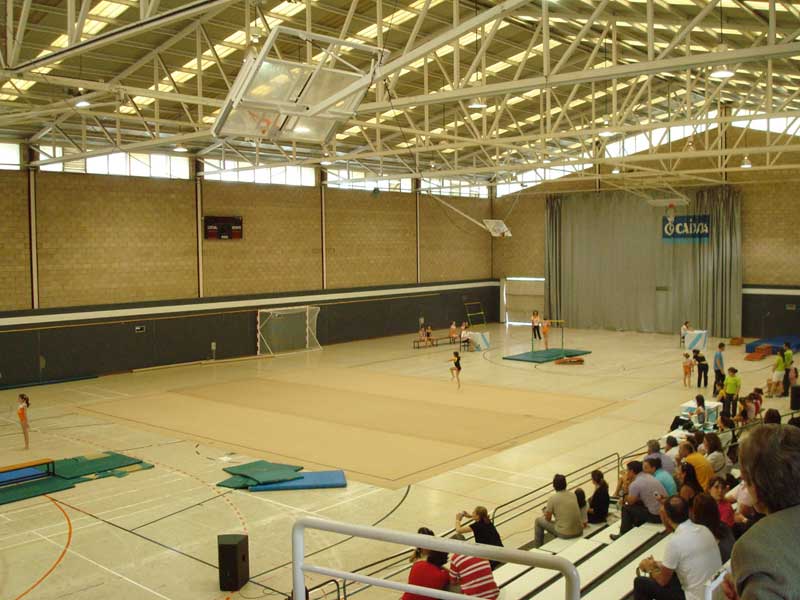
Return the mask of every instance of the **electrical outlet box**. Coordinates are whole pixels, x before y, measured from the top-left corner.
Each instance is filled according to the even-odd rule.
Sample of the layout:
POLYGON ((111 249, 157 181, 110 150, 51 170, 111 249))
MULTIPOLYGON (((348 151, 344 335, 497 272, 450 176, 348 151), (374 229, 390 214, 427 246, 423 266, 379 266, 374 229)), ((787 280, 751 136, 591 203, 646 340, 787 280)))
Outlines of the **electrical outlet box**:
POLYGON ((212 351, 216 351, 217 345, 215 341, 212 341, 211 344, 211 349, 212 351))

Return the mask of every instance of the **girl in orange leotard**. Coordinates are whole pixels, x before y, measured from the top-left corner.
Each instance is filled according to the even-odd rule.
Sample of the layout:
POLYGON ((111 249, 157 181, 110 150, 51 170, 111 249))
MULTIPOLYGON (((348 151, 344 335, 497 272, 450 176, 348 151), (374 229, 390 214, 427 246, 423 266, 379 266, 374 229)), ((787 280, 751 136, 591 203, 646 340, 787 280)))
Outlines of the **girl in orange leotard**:
POLYGON ((25 450, 29 449, 29 426, 27 413, 30 403, 28 396, 24 394, 19 394, 18 399, 18 403, 17 414, 20 421, 25 442, 25 450))

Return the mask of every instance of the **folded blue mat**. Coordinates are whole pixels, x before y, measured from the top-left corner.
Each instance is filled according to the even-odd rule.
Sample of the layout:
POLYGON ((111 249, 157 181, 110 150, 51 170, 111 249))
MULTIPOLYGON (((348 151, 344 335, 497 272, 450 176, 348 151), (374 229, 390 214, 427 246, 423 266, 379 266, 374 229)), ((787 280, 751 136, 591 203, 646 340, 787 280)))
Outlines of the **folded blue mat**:
POLYGON ((3 484, 19 481, 26 481, 39 478, 46 477, 46 473, 34 467, 27 467, 12 471, 0 473, 0 485, 5 485, 3 484))
POLYGON ((266 484, 261 484, 249 487, 249 491, 279 491, 292 490, 315 489, 340 488, 348 486, 343 470, 334 470, 332 471, 310 472, 297 473, 302 477, 293 480, 266 484))

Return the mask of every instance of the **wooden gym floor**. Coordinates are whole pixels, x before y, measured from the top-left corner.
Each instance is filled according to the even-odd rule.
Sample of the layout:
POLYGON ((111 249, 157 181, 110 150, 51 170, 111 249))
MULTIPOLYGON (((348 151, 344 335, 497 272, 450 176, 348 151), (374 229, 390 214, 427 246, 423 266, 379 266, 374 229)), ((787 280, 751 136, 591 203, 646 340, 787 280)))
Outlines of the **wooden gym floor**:
MULTIPOLYGON (((274 597, 290 591, 290 530, 295 517, 307 515, 411 531, 424 524, 439 532, 451 527, 455 512, 482 504, 491 508, 550 481, 554 472, 567 472, 610 453, 627 451, 664 432, 679 404, 694 397, 696 390, 682 387, 677 336, 597 331, 566 331, 567 346, 592 350, 583 366, 536 365, 502 360, 502 356, 529 348, 529 328, 491 325, 493 350, 464 355, 461 392, 450 381, 447 362, 453 346, 411 350, 411 335, 329 346, 321 351, 276 358, 168 368, 26 389, 31 398, 32 450, 25 452, 14 412, 18 390, 0 391, 0 463, 9 464, 46 456, 58 458, 112 449, 156 464, 153 470, 92 482, 51 495, 0 507, 0 599, 51 599, 75 596, 82 600, 158 598, 172 600, 274 597), (217 488, 224 466, 263 457, 318 468, 344 468, 350 482, 347 489, 258 494, 217 488), (250 537, 252 582, 237 595, 217 591, 216 535, 246 531, 250 537)), ((316 564, 352 569, 396 550, 394 546, 314 532, 306 538, 316 564)), ((765 382, 768 362, 745 363, 741 346, 727 351, 727 362, 740 368, 746 389, 765 382)), ((517 521, 501 531, 508 546, 530 541, 533 523, 517 521)), ((767 407, 789 409, 787 400, 767 400, 767 407)))

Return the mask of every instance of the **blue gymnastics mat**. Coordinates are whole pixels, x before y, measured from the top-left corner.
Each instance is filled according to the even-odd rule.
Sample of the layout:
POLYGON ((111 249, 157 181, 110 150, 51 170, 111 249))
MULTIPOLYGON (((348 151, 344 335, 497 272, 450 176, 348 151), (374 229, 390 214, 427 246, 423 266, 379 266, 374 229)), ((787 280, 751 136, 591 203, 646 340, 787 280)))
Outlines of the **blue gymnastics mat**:
POLYGON ((28 467, 7 472, 0 473, 0 485, 20 481, 24 481, 46 477, 48 476, 48 474, 34 467, 28 467))
POLYGON ((530 351, 519 354, 506 356, 503 357, 504 360, 509 360, 538 363, 550 362, 565 357, 574 357, 592 353, 586 350, 564 349, 558 349, 553 349, 530 352, 530 351))
POLYGON ((342 488, 347 486, 346 479, 343 470, 335 470, 331 471, 309 472, 298 473, 301 477, 293 480, 274 483, 256 485, 248 487, 250 491, 279 491, 294 490, 315 489, 342 488))
POLYGON ((760 339, 746 344, 746 353, 753 353, 758 346, 769 344, 773 350, 773 354, 780 348, 782 348, 785 342, 789 342, 793 351, 797 351, 800 350, 800 336, 792 335, 785 336, 778 336, 760 339))

